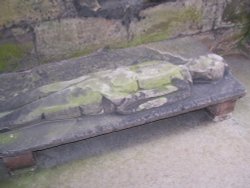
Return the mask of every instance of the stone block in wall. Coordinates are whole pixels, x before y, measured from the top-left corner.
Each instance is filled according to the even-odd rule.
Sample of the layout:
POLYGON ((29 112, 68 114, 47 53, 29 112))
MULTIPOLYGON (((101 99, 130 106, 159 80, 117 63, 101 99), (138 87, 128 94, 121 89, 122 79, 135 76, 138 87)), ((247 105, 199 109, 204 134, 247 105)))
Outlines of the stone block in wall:
POLYGON ((71 15, 76 14, 72 3, 72 0, 63 0, 65 1, 57 0, 35 0, 37 1, 31 0, 1 0, 0 11, 0 29, 3 27, 8 27, 14 24, 19 24, 20 26, 20 22, 29 23, 36 23, 44 20, 48 20, 71 15))
POLYGON ((197 4, 198 6, 192 4, 191 2, 186 4, 176 2, 174 3, 164 3, 154 7, 148 8, 140 12, 141 21, 134 20, 130 26, 130 32, 131 42, 134 44, 145 43, 153 41, 157 41, 175 37, 182 34, 185 35, 194 33, 199 31, 201 27, 202 19, 202 15, 201 4, 197 4))
POLYGON ((230 1, 224 0, 203 0, 203 4, 202 8, 203 12, 202 31, 204 32, 223 27, 232 26, 231 24, 226 22, 222 19, 223 17, 224 12, 225 8, 229 2, 230 1))
POLYGON ((90 51, 110 45, 118 43, 125 40, 127 35, 126 30, 119 21, 115 20, 109 20, 102 18, 74 18, 70 19, 64 19, 60 21, 51 21, 42 23, 35 28, 36 38, 37 51, 40 56, 44 59, 60 59, 74 56, 78 54, 84 54, 90 51))
POLYGON ((38 64, 35 54, 33 39, 33 34, 27 29, 16 27, 12 27, 14 28, 3 30, 5 31, 0 31, 0 73, 3 72, 9 71, 24 70, 38 64))

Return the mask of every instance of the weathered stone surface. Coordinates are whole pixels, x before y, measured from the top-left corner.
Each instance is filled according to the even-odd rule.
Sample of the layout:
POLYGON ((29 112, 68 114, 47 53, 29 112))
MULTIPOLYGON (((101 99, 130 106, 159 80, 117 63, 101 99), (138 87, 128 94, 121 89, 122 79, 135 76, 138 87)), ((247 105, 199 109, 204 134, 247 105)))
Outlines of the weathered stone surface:
POLYGON ((101 7, 101 6, 98 1, 99 0, 79 0, 75 2, 78 2, 79 6, 83 7, 87 7, 91 9, 89 10, 95 11, 99 10, 101 7))
POLYGON ((4 25, 5 27, 14 23, 15 24, 19 24, 20 22, 24 22, 23 24, 27 23, 31 23, 46 20, 56 18, 71 12, 69 4, 70 4, 70 0, 62 1, 55 1, 45 0, 41 1, 25 0, 3 0, 2 2, 1 0, 0 17, 0 30, 4 25))
POLYGON ((10 100, 4 100, 4 101, 0 107, 0 111, 8 111, 10 110, 19 108, 25 105, 33 102, 40 99, 45 97, 60 90, 62 90, 70 86, 78 83, 88 78, 86 77, 88 76, 83 76, 72 80, 60 82, 56 82, 48 85, 45 85, 30 91, 29 92, 24 90, 24 93, 22 92, 18 94, 17 92, 10 100))
MULTIPOLYGON (((3 74, 0 75, 0 111, 5 110, 12 103, 11 101, 18 95, 24 94, 32 92, 38 88, 38 87, 45 86, 45 90, 48 90, 45 85, 48 85, 57 82, 57 84, 63 81, 63 85, 69 81, 80 78, 84 75, 109 69, 114 69, 121 66, 129 66, 137 62, 140 62, 154 60, 164 60, 180 64, 184 62, 179 59, 166 54, 166 55, 161 54, 156 51, 143 47, 135 47, 137 48, 132 48, 116 50, 106 50, 95 53, 88 56, 66 60, 60 62, 56 62, 51 64, 45 64, 30 70, 29 71, 3 74)), ((37 96, 39 96, 41 92, 37 91, 37 96)), ((24 104, 27 102, 23 103, 20 99, 20 103, 24 104)), ((48 86, 50 87, 54 85, 48 86)))
MULTIPOLYGON (((77 83, 84 80, 86 76, 81 76, 94 72, 99 72, 105 69, 114 69, 120 66, 130 66, 136 63, 141 62, 154 60, 161 61, 169 61, 178 64, 184 64, 191 58, 193 59, 198 56, 206 54, 207 49, 196 40, 192 38, 187 37, 173 41, 166 41, 152 44, 147 47, 141 47, 117 50, 113 51, 101 51, 95 54, 88 56, 55 63, 43 65, 26 72, 13 73, 0 75, 0 112, 10 111, 18 108, 31 102, 47 96, 55 92, 56 91, 77 83)), ((191 81, 189 70, 185 74, 182 72, 185 79, 191 81)), ((186 68, 184 67, 180 70, 184 71, 186 68)))
POLYGON ((119 21, 115 20, 109 20, 102 18, 77 18, 73 19, 65 19, 60 21, 51 21, 45 22, 39 25, 35 28, 36 36, 36 40, 37 50, 40 56, 41 56, 45 59, 58 59, 74 56, 79 52, 83 54, 112 44, 116 44, 123 41, 126 41, 126 30, 119 21))
MULTIPOLYGON (((83 115, 97 115, 115 110, 113 106, 117 108, 116 112, 123 114, 132 113, 137 111, 160 106, 164 104, 163 100, 155 100, 158 98, 173 93, 178 93, 180 89, 188 91, 188 95, 183 95, 183 99, 189 95, 189 83, 184 76, 183 66, 175 65, 165 61, 149 61, 146 62, 127 67, 121 67, 114 70, 108 70, 90 74, 70 81, 55 83, 38 88, 32 93, 30 98, 28 94, 24 95, 28 98, 25 105, 21 107, 18 96, 15 98, 19 108, 15 109, 11 109, 10 113, 0 118, 0 124, 2 128, 7 127, 15 127, 24 124, 38 122, 44 120, 51 120, 71 118, 83 115), (37 99, 34 94, 39 92, 43 94, 41 99, 37 99), (183 83, 187 89, 181 88, 183 83), (182 81, 182 83, 178 84, 177 80, 182 81), (106 105, 103 101, 105 97, 106 105)), ((171 102, 179 100, 179 97, 173 98, 171 102)), ((21 94, 21 98, 25 97, 21 94)), ((165 101, 167 104, 168 100, 165 101)))
MULTIPOLYGON (((203 55, 204 57, 207 51, 203 51, 198 42, 195 43, 195 48, 190 48, 192 42, 182 45, 184 40, 176 46, 174 40, 165 43, 172 43, 162 50, 160 46, 155 45, 153 49, 142 47, 112 51, 101 51, 86 57, 60 62, 53 64, 47 64, 23 73, 24 72, 0 75, 1 91, 1 99, 5 98, 9 100, 14 96, 18 97, 19 93, 24 93, 28 94, 35 89, 40 92, 44 92, 44 97, 24 106, 39 107, 38 101, 42 102, 40 107, 44 110, 47 107, 57 106, 64 107, 59 104, 68 104, 72 107, 59 110, 52 108, 53 113, 45 113, 40 116, 40 122, 36 124, 30 121, 31 125, 27 124, 19 125, 8 124, 7 118, 0 130, 6 133, 0 133, 0 153, 1 157, 15 155, 24 151, 34 151, 84 139, 118 130, 124 129, 195 110, 229 100, 236 99, 243 96, 246 92, 243 86, 229 72, 219 81, 211 81, 206 84, 200 84, 192 83, 188 77, 183 75, 183 79, 173 79, 170 84, 165 85, 164 90, 160 87, 147 90, 142 90, 138 88, 138 92, 134 87, 124 88, 110 73, 119 70, 116 76, 122 73, 123 77, 128 78, 128 83, 134 83, 127 71, 131 71, 135 74, 130 68, 142 63, 154 60, 160 62, 170 62, 181 68, 185 69, 186 73, 190 71, 185 64, 190 60, 203 55), (121 101, 121 104, 111 104, 110 100, 103 96, 93 94, 98 92, 93 88, 100 89, 102 84, 110 85, 111 87, 119 89, 119 92, 124 91, 128 96, 121 101), (98 103, 92 102, 101 100, 102 108, 99 108, 98 103), (74 107, 77 102, 81 102, 82 106, 74 107), (89 100, 81 99, 85 94, 89 100), (103 75, 108 75, 109 79, 104 79, 103 75), (172 51, 165 50, 170 47, 172 51), (128 90, 133 92, 128 95, 128 90), (16 83, 9 87, 10 83, 16 83), (61 82, 56 85, 55 82, 61 82), (74 117, 69 119, 66 117, 74 117), (8 130, 14 128, 14 130, 8 130)), ((22 112, 26 118, 32 116, 32 111, 27 108, 22 112)), ((13 114, 13 118, 22 116, 14 111, 6 113, 13 114)), ((208 57, 221 61, 221 57, 208 55, 208 57)), ((0 100, 2 107, 4 103, 0 100)))
POLYGON ((144 109, 149 109, 162 106, 163 105, 167 103, 167 99, 166 97, 162 97, 160 98, 154 99, 141 104, 138 106, 137 111, 146 110, 144 109))
POLYGON ((181 34, 189 34, 197 32, 201 26, 202 16, 202 11, 201 7, 198 7, 194 4, 186 5, 180 2, 173 3, 169 3, 161 4, 157 6, 146 9, 141 11, 140 15, 143 19, 137 21, 135 20, 131 23, 130 28, 131 43, 134 44, 146 43, 152 41, 157 41, 172 38, 177 36, 181 34))
MULTIPOLYGON (((231 16, 232 7, 236 7, 231 1, 223 0, 189 0, 169 1, 119 0, 92 1, 88 0, 41 1, 21 0, 4 0, 1 5, 0 12, 0 72, 20 70, 26 70, 41 63, 50 62, 57 60, 84 55, 104 47, 109 46, 113 48, 122 47, 133 46, 175 37, 208 31, 213 31, 214 29, 232 27, 237 21, 232 23, 230 19, 224 19, 231 16), (15 53, 6 59, 6 53, 1 53, 1 48, 5 51, 10 51, 6 45, 10 43, 26 50, 17 56, 15 53)), ((240 19, 248 16, 242 16, 240 8, 239 13, 235 16, 240 19)), ((241 0, 240 3, 236 2, 240 5, 247 0, 241 0)))
POLYGON ((89 114, 89 115, 93 114, 97 114, 102 112, 102 108, 101 104, 102 100, 102 95, 98 92, 94 91, 90 88, 86 87, 82 88, 78 85, 72 86, 65 89, 59 91, 39 100, 33 102, 15 110, 9 114, 1 118, 1 125, 4 126, 13 125, 11 126, 21 125, 25 123, 38 122, 44 119, 51 120, 67 118, 78 117, 82 115, 82 113, 89 114))
MULTIPOLYGON (((55 88, 58 88, 61 82, 65 85, 69 84, 75 80, 80 79, 84 75, 109 69, 114 69, 121 66, 130 66, 136 63, 140 62, 156 60, 161 61, 167 61, 182 65, 191 58, 206 54, 208 49, 199 41, 193 37, 184 37, 186 38, 177 39, 173 41, 164 41, 157 43, 153 43, 144 47, 137 47, 125 49, 100 51, 91 55, 49 64, 45 64, 28 71, 5 74, 0 74, 0 112, 7 111, 17 108, 52 93, 55 88), (40 87, 44 92, 36 89, 40 87), (56 82, 56 84, 51 84, 56 82), (48 91, 52 92, 47 93, 48 91)), ((190 78, 186 78, 186 80, 190 80, 190 78)))
POLYGON ((230 2, 231 1, 223 0, 203 0, 202 8, 203 10, 202 16, 203 14, 202 25, 202 30, 200 31, 208 31, 219 28, 221 27, 221 28, 230 26, 231 24, 222 19, 223 17, 224 12, 225 8, 230 2))
POLYGON ((157 108, 153 108, 149 110, 144 110, 137 113, 126 115, 111 114, 96 116, 81 117, 81 118, 56 121, 43 122, 39 124, 21 129, 15 130, 0 134, 0 156, 7 156, 16 155, 25 151, 35 151, 67 143, 85 139, 119 130, 125 129, 162 119, 174 116, 199 109, 222 102, 226 100, 236 99, 245 95, 245 89, 229 72, 220 82, 216 82, 205 84, 195 84, 192 88, 192 95, 184 100, 177 101, 176 103, 169 105, 164 105, 157 108))
POLYGON ((147 90, 148 89, 161 88, 169 84, 171 84, 172 79, 184 79, 182 75, 182 67, 178 66, 168 63, 156 61, 152 61, 148 62, 144 62, 143 64, 136 65, 132 67, 131 68, 133 72, 134 70, 137 74, 138 83, 140 88, 143 89, 147 90), (155 69, 154 68, 155 66, 159 68, 155 69))
POLYGON ((189 69, 194 81, 198 82, 199 80, 200 82, 207 81, 211 81, 218 80, 222 78, 223 78, 227 64, 224 61, 222 57, 215 54, 209 54, 206 56, 200 56, 199 58, 192 60, 191 61, 191 62, 187 64, 188 69, 189 69))

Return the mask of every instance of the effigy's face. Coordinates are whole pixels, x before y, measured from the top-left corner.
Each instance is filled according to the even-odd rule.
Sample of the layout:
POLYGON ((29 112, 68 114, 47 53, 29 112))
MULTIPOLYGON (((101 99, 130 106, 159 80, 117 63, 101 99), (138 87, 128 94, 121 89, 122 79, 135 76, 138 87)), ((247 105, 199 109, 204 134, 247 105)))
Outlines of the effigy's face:
POLYGON ((192 84, 218 80, 223 78, 226 66, 222 58, 214 54, 209 55, 189 60, 181 65, 177 65, 166 61, 148 61, 134 64, 130 66, 122 67, 112 70, 101 71, 83 76, 73 80, 55 83, 43 86, 36 89, 28 95, 26 97, 27 104, 23 104, 19 107, 0 118, 0 122, 9 125, 20 125, 45 120, 53 120, 79 117, 85 115, 96 115, 112 113, 116 113, 121 115, 135 113, 164 105, 171 104, 175 102, 186 98, 190 96, 192 92, 192 84), (39 94, 41 96, 36 100, 32 100, 32 96, 39 94))

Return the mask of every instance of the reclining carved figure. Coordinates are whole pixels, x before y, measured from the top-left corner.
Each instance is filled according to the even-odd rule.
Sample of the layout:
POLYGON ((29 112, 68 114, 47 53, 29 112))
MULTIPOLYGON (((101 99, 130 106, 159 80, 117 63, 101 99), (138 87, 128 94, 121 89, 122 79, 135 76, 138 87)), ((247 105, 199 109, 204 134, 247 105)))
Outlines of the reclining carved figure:
POLYGON ((54 120, 79 117, 85 115, 95 115, 111 113, 124 114, 130 114, 172 103, 190 96, 192 92, 192 84, 198 82, 208 82, 218 80, 224 77, 226 65, 222 57, 214 54, 209 54, 186 62, 182 65, 177 65, 164 61, 151 61, 139 63, 131 66, 118 68, 114 70, 110 70, 102 71, 83 76, 73 80, 54 83, 40 87, 30 92, 17 96, 10 101, 6 110, 0 117, 0 129, 6 128, 11 129, 20 126, 45 120, 54 120))

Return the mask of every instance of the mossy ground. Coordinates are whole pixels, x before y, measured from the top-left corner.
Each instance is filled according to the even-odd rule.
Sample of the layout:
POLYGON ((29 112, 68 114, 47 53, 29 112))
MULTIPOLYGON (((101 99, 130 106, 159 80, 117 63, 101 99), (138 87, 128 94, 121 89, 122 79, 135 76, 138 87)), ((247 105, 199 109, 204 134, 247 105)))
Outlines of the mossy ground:
POLYGON ((20 61, 25 55, 26 53, 26 49, 20 45, 13 43, 7 43, 3 44, 0 44, 0 72, 11 70, 15 70, 17 68, 20 61))

